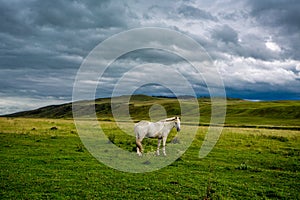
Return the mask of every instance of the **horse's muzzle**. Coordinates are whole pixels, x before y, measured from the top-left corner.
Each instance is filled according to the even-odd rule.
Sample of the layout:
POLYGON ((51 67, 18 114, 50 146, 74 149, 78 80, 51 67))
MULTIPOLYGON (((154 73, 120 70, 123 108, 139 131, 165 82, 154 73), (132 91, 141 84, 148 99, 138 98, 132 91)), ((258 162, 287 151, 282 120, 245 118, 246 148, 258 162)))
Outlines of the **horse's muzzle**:
POLYGON ((180 132, 180 128, 177 128, 177 132, 180 132))

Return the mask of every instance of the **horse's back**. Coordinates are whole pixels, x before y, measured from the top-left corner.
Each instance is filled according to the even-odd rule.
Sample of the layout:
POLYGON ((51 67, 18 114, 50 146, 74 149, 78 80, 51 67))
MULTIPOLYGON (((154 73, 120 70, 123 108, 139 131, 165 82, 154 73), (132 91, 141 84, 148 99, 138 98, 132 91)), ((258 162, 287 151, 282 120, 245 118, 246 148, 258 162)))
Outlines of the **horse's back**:
POLYGON ((135 127, 140 126, 148 126, 151 122, 143 120, 135 124, 135 127))
POLYGON ((135 124, 134 131, 136 135, 136 136, 140 137, 138 136, 142 135, 146 134, 148 128, 151 122, 147 121, 143 121, 145 120, 141 121, 135 124))

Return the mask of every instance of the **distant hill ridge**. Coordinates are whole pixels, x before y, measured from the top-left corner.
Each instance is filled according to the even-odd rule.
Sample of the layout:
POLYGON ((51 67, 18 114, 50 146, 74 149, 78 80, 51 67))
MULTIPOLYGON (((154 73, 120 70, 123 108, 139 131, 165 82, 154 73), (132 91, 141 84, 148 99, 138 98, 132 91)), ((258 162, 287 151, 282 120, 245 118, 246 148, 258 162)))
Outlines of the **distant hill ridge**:
MULTIPOLYGON (((300 101, 264 101, 254 102, 238 99, 228 99, 227 104, 226 125, 259 125, 282 126, 300 126, 300 101)), ((180 115, 180 106, 178 101, 176 98, 162 97, 157 97, 142 95, 134 95, 130 97, 129 110, 132 118, 138 120, 150 118, 148 114, 152 105, 158 104, 164 107, 167 112, 168 116, 180 115)), ((3 117, 13 117, 36 118, 62 118, 67 119, 73 117, 72 110, 72 103, 65 103, 67 104, 56 105, 52 105, 32 110, 15 113, 2 116, 3 117)), ((87 101, 77 102, 82 104, 81 110, 84 114, 86 106, 91 105, 95 102, 95 108, 97 115, 100 119, 113 120, 113 117, 111 111, 111 98, 100 98, 93 101, 87 101)), ((209 98, 199 98, 198 101, 199 102, 201 119, 200 124, 207 124, 210 120, 211 107, 209 98)), ((128 95, 114 98, 128 98, 128 95)), ((189 97, 181 97, 185 99, 189 97)))

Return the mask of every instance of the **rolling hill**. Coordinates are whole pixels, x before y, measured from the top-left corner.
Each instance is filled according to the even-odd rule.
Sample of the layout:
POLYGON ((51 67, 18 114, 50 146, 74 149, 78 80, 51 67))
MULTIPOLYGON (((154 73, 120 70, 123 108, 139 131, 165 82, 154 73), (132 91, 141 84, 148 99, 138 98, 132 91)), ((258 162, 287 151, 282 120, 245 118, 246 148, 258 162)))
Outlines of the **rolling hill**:
MULTIPOLYGON (((254 102, 238 99, 227 99, 227 109, 225 125, 231 126, 278 128, 300 129, 300 101, 268 101, 254 102)), ((136 120, 149 119, 149 109, 156 104, 163 106, 166 111, 168 116, 180 115, 180 108, 178 100, 174 98, 160 97, 153 97, 142 95, 135 95, 130 98, 129 109, 131 117, 136 120)), ((72 118, 72 103, 65 103, 67 104, 56 105, 52 105, 29 111, 20 112, 2 116, 3 117, 43 118, 72 118)), ((108 98, 95 99, 95 109, 99 120, 113 120, 113 116, 111 110, 111 99, 108 98)), ((198 100, 200 108, 200 114, 201 116, 200 125, 208 125, 210 121, 211 103, 209 98, 199 98, 198 100)), ((81 106, 79 112, 84 113, 89 107, 94 105, 94 101, 84 101, 78 102, 81 106)), ((125 98, 123 97, 115 97, 118 98, 125 98)))

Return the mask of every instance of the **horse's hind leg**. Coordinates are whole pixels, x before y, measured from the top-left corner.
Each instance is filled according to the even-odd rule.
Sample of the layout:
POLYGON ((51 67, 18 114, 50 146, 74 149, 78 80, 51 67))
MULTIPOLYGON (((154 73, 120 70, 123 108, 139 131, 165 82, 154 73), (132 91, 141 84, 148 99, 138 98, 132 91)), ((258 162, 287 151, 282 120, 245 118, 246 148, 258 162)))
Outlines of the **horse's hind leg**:
POLYGON ((141 140, 137 138, 136 137, 136 142, 137 154, 140 156, 142 156, 143 148, 142 147, 141 140))

